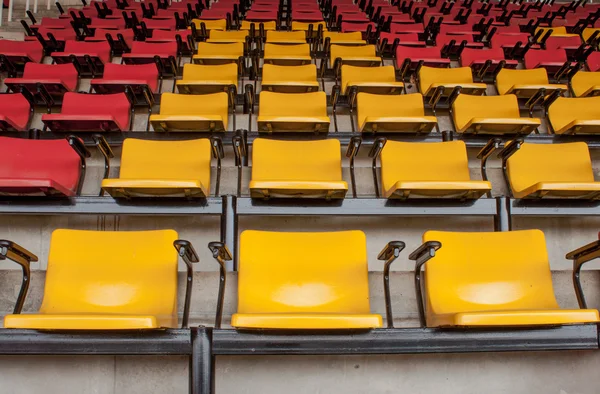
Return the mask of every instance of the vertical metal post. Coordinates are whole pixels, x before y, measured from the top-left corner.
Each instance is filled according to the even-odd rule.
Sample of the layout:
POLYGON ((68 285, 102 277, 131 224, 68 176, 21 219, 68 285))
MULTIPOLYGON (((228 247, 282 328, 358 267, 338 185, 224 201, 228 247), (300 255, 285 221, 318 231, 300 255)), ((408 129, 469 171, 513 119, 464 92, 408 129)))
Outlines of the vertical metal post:
POLYGON ((511 199, 507 197, 497 197, 496 200, 497 210, 496 214, 494 218, 494 227, 495 231, 510 231, 512 228, 510 207, 511 199))
POLYGON ((233 259, 227 262, 227 266, 226 267, 227 271, 237 271, 237 248, 238 226, 238 220, 236 211, 237 203, 237 199, 235 196, 227 195, 222 197, 222 201, 223 209, 221 219, 221 241, 228 247, 232 254, 233 259))
POLYGON ((212 328, 202 327, 195 327, 191 329, 192 341, 192 353, 190 359, 189 373, 190 381, 189 393, 193 394, 214 394, 214 377, 215 373, 214 368, 214 358, 212 354, 212 328))
POLYGON ((12 21, 12 15, 14 4, 14 0, 10 0, 9 2, 8 17, 7 21, 10 22, 12 21))

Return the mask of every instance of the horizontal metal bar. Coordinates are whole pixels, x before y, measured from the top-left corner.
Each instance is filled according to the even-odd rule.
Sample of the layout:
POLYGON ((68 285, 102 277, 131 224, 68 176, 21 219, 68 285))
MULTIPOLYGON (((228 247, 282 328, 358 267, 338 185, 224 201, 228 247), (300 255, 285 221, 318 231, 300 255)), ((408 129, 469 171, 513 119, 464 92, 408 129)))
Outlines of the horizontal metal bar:
POLYGON ((111 197, 85 197, 63 198, 35 197, 18 197, 12 198, 0 198, 0 214, 62 215, 67 214, 119 215, 222 215, 222 201, 221 197, 194 200, 178 199, 148 199, 144 198, 136 199, 115 199, 111 197))
POLYGON ((177 329, 142 331, 112 332, 108 331, 76 332, 43 332, 32 330, 0 329, 0 355, 135 355, 190 355, 192 350, 190 329, 177 329))
POLYGON ((329 201, 304 199, 274 200, 261 200, 249 198, 237 198, 237 206, 236 211, 238 215, 285 216, 297 215, 312 216, 326 216, 330 215, 339 216, 444 216, 448 215, 487 216, 496 215, 497 211, 496 200, 484 198, 471 201, 455 201, 442 199, 414 200, 403 201, 372 198, 363 198, 336 200, 329 201))
POLYGON ((342 333, 334 334, 297 334, 265 332, 247 332, 232 330, 213 330, 213 355, 306 355, 329 354, 339 355, 356 354, 400 354, 423 353, 452 353, 557 350, 598 349, 598 329, 596 325, 570 325, 547 328, 528 329, 466 330, 449 330, 422 328, 377 329, 361 333, 347 334, 342 333))
POLYGON ((600 216, 600 201, 570 200, 519 200, 511 199, 510 212, 511 216, 535 216, 544 217, 553 216, 557 217, 580 216, 600 216))

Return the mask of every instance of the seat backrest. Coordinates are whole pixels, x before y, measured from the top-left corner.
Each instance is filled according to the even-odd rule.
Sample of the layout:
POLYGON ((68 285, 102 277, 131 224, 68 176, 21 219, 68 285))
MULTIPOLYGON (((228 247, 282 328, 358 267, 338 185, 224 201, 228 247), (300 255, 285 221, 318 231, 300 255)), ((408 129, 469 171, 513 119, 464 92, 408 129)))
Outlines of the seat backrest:
POLYGON ((266 64, 263 67, 262 79, 263 83, 276 82, 317 82, 317 72, 316 65, 311 64, 296 66, 282 66, 266 64))
POLYGON ((161 98, 160 115, 189 116, 216 115, 220 115, 227 124, 228 114, 228 94, 223 92, 204 95, 188 95, 169 93, 163 93, 161 98))
POLYGON ((402 61, 408 58, 415 62, 424 59, 437 59, 441 58, 440 48, 436 47, 418 47, 406 46, 398 45, 396 52, 396 57, 398 61, 402 61))
POLYGON ((306 117, 327 117, 327 100, 326 93, 322 91, 306 93, 278 93, 264 91, 260 92, 259 116, 283 116, 306 117))
POLYGON ((498 48, 503 46, 514 47, 516 43, 521 42, 521 47, 523 47, 528 43, 530 35, 526 33, 520 33, 516 34, 493 34, 491 41, 491 48, 498 48))
POLYGON ((519 192, 539 182, 594 182, 594 176, 590 154, 587 144, 583 142, 540 144, 530 143, 523 143, 520 149, 507 160, 507 174, 511 189, 515 192, 519 192))
POLYGON ((376 50, 374 45, 347 46, 343 45, 331 45, 331 59, 334 60, 338 58, 355 58, 372 57, 376 57, 376 50))
POLYGON ((382 95, 359 92, 357 96, 357 117, 359 126, 364 124, 367 117, 422 117, 425 115, 424 108, 423 97, 420 93, 416 93, 400 95, 382 95))
POLYGON ((40 313, 55 314, 128 314, 156 316, 162 327, 177 327, 177 277, 178 255, 172 243, 179 238, 175 230, 143 231, 89 231, 58 229, 53 232, 51 237, 45 287, 40 313))
MULTIPOLYGON (((392 34, 397 33, 402 33, 406 32, 413 33, 420 33, 424 31, 423 25, 420 23, 412 23, 408 24, 400 23, 392 23, 390 27, 390 31, 392 34)), ((399 40, 402 42, 402 39, 399 40)))
POLYGON ((271 41, 275 42, 277 41, 284 42, 287 40, 294 42, 297 41, 306 41, 306 36, 305 32, 301 31, 267 31, 266 34, 267 42, 271 42, 271 41))
POLYGON ((275 58, 279 56, 299 56, 303 57, 306 56, 310 57, 310 48, 309 44, 305 44, 283 45, 276 44, 266 43, 264 49, 264 58, 275 58))
POLYGON ((73 64, 69 63, 63 64, 47 64, 28 62, 25 66, 22 78, 43 80, 54 79, 61 79, 67 81, 74 79, 77 82, 78 74, 73 64))
POLYGON ((116 118, 123 117, 129 117, 129 113, 131 106, 129 101, 124 93, 108 94, 92 94, 68 92, 63 96, 63 102, 61 110, 61 114, 66 115, 81 115, 85 116, 94 115, 111 115, 116 118))
POLYGON ((414 181, 470 181, 466 144, 462 141, 432 142, 400 142, 388 140, 381 153, 381 164, 382 190, 389 190, 399 181, 409 182, 414 181))
POLYGON ((600 96, 594 97, 585 97, 573 98, 559 97, 548 107, 548 118, 554 129, 559 130, 574 121, 595 120, 600 119, 600 96))
POLYGON ((423 236, 423 241, 439 241, 442 245, 433 258, 426 263, 425 287, 427 303, 427 319, 432 315, 454 314, 462 312, 543 309, 557 309, 558 305, 555 299, 544 234, 539 230, 523 230, 525 231, 463 233, 459 232, 427 231, 423 236))
POLYGON ((572 77, 571 81, 572 89, 576 96, 581 96, 587 92, 591 88, 595 86, 600 86, 600 72, 579 71, 572 77))
POLYGON ((244 41, 248 35, 248 32, 242 30, 236 31, 210 30, 209 35, 209 39, 214 40, 221 40, 225 41, 229 40, 237 42, 238 41, 244 41))
POLYGON ((548 63, 563 63, 567 61, 566 50, 558 48, 560 49, 533 50, 529 50, 525 53, 524 58, 524 63, 527 68, 532 68, 536 67, 541 64, 548 63))
MULTIPOLYGON (((87 54, 93 55, 95 54, 102 55, 107 52, 110 53, 111 49, 107 41, 79 41, 69 40, 65 42, 64 53, 68 53, 87 54)), ((112 37, 116 39, 116 35, 112 37)))
POLYGON ((104 66, 103 79, 108 80, 141 80, 146 82, 151 88, 156 87, 159 76, 158 69, 154 63, 146 64, 139 64, 133 65, 109 63, 104 66))
POLYGON ((126 138, 123 143, 120 172, 120 179, 150 179, 173 180, 200 180, 205 187, 210 188, 211 154, 211 144, 209 138, 181 141, 157 141, 126 138))
POLYGON ((569 35, 565 36, 552 36, 547 39, 545 43, 547 49, 555 49, 569 47, 573 47, 578 48, 581 44, 581 38, 577 35, 569 35))
POLYGON ((366 244, 366 237, 362 231, 321 232, 272 232, 245 230, 240 236, 240 256, 238 282, 238 313, 331 313, 370 314, 366 244))
POLYGON ((458 129, 461 129, 474 118, 519 118, 520 114, 517 96, 512 94, 495 96, 479 96, 463 94, 459 94, 452 106, 454 120, 458 129))
POLYGON ((468 67, 450 68, 442 68, 422 66, 419 71, 419 84, 421 93, 425 94, 433 84, 442 84, 446 83, 453 84, 459 84, 461 83, 472 84, 473 82, 472 70, 468 67))
POLYGON ((323 31, 323 39, 330 39, 331 44, 335 44, 337 42, 363 41, 362 32, 351 32, 345 33, 341 32, 323 31))
POLYGON ((497 47, 484 50, 485 49, 464 48, 460 56, 460 64, 463 66, 469 66, 475 62, 484 62, 490 60, 494 62, 498 62, 506 59, 505 58, 503 49, 499 47, 497 47))
POLYGON ((215 43, 199 42, 197 51, 198 55, 213 56, 243 56, 244 52, 244 43, 215 43))
POLYGON ((546 69, 542 68, 528 69, 511 69, 503 68, 497 75, 496 80, 496 84, 499 94, 503 95, 514 86, 521 85, 548 85, 549 81, 546 69))
POLYGON ((58 183, 67 189, 76 192, 78 187, 81 170, 81 160, 79 156, 69 144, 66 139, 50 140, 40 140, 4 137, 0 137, 0 179, 27 179, 50 179, 58 183))
POLYGON ((131 54, 144 55, 159 55, 162 59, 170 56, 177 57, 177 42, 164 42, 156 43, 150 42, 134 41, 131 48, 131 54))
POLYGON ((347 88, 349 83, 360 83, 371 82, 378 83, 395 82, 396 80, 394 66, 389 66, 373 67, 366 73, 364 67, 346 65, 342 65, 341 71, 342 79, 342 94, 345 94, 347 88))
POLYGON ((184 65, 183 70, 183 80, 194 81, 194 80, 207 81, 233 81, 237 83, 238 77, 238 65, 235 63, 231 63, 220 65, 200 65, 189 63, 184 65))
POLYGON ((252 181, 313 181, 317 182, 326 181, 342 181, 341 147, 339 140, 335 139, 308 141, 287 141, 258 138, 253 142, 252 153, 252 181))

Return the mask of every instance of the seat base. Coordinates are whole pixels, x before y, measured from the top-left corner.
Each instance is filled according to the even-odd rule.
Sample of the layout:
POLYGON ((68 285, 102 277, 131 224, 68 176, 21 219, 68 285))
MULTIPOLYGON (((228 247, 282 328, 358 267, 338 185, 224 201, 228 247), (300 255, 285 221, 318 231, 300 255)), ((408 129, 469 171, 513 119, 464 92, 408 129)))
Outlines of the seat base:
POLYGON ((557 84, 549 84, 547 85, 515 85, 510 88, 505 94, 514 94, 520 98, 530 98, 542 89, 545 89, 547 96, 557 90, 564 92, 568 90, 567 85, 557 84))
POLYGON ((296 131, 301 132, 328 132, 330 123, 329 117, 305 117, 283 116, 263 116, 259 115, 257 118, 258 128, 258 132, 268 132, 268 133, 280 131, 285 132, 292 132, 296 131))
POLYGON ((212 56, 208 55, 194 55, 193 60, 194 64, 211 65, 224 65, 234 63, 238 64, 241 56, 237 56, 231 55, 232 56, 222 55, 216 55, 212 56))
POLYGON ((558 130, 554 130, 555 134, 600 134, 600 120, 575 120, 558 130))
POLYGON ((477 83, 435 83, 430 86, 427 90, 424 95, 426 97, 431 97, 438 87, 444 87, 444 93, 441 95, 444 97, 448 96, 455 88, 459 87, 461 88, 460 92, 461 94, 476 95, 482 95, 486 92, 487 88, 487 84, 477 83))
POLYGON ((492 190, 491 182, 485 181, 474 181, 452 182, 447 181, 431 182, 407 182, 399 181, 394 186, 384 193, 384 197, 392 199, 397 198, 403 199, 412 198, 433 197, 438 198, 442 197, 456 199, 478 199, 486 193, 492 190))
POLYGON ((279 81, 267 82, 263 81, 261 89, 265 91, 275 92, 282 93, 304 93, 315 92, 319 90, 319 85, 317 81, 312 82, 302 81, 295 82, 293 81, 285 81, 277 82, 279 81))
POLYGON ((382 316, 375 314, 362 314, 358 315, 346 314, 299 314, 245 314, 237 313, 232 316, 231 326, 239 328, 272 329, 362 329, 378 328, 382 326, 382 316))
POLYGON ((457 130, 460 133, 487 134, 528 134, 532 132, 541 125, 541 121, 536 118, 473 118, 464 127, 457 130))
POLYGON ((586 199, 596 199, 600 198, 600 182, 579 183, 565 182, 539 182, 527 188, 520 192, 513 192, 515 198, 563 198, 586 199))
POLYGON ((437 123, 437 118, 433 116, 424 116, 422 117, 366 117, 364 124, 361 127, 361 132, 396 132, 419 133, 430 133, 437 123))
POLYGON ((75 196, 76 193, 51 179, 20 179, 0 178, 0 195, 55 195, 71 197, 71 196, 75 196))
POLYGON ((187 197, 204 198, 208 196, 208 190, 200 181, 194 180, 178 180, 172 179, 166 180, 144 179, 104 179, 102 182, 102 189, 106 191, 112 196, 116 198, 123 197, 187 197))
POLYGON ((228 92, 229 86, 235 86, 237 92, 237 81, 200 81, 178 80, 176 84, 178 91, 183 94, 209 94, 223 92, 228 92))
POLYGON ((568 310, 526 310, 459 313, 450 316, 446 324, 439 324, 442 326, 446 325, 467 327, 471 326, 501 326, 505 327, 518 326, 553 325, 565 324, 594 323, 599 321, 599 314, 597 310, 586 309, 568 310))
POLYGON ((125 330, 156 329, 160 327, 155 316, 135 315, 105 315, 49 314, 12 314, 6 316, 4 320, 4 328, 48 330, 125 330))
POLYGON ((150 120, 152 126, 155 131, 195 131, 218 132, 225 131, 225 125, 222 117, 217 115, 196 116, 174 115, 151 115, 150 120))
POLYGON ((250 181, 249 186, 251 197, 256 198, 298 198, 296 197, 311 198, 342 199, 346 195, 348 188, 347 182, 341 181, 321 182, 303 181, 250 181))
POLYGON ((357 92, 361 92, 373 94, 379 94, 383 95, 392 94, 401 94, 405 85, 401 82, 348 82, 346 89, 342 94, 347 94, 347 91, 354 87, 356 88, 357 92))
POLYGON ((124 125, 120 125, 113 116, 107 115, 74 115, 52 114, 44 114, 42 117, 42 121, 50 130, 77 131, 99 131, 114 132, 128 130, 124 125))
POLYGON ((269 64, 283 66, 297 66, 311 64, 313 59, 309 56, 297 56, 291 57, 293 56, 286 57, 285 55, 280 57, 268 58, 263 59, 265 64, 269 64))
POLYGON ((4 115, 0 115, 0 131, 26 131, 26 127, 22 127, 16 124, 8 117, 4 115))

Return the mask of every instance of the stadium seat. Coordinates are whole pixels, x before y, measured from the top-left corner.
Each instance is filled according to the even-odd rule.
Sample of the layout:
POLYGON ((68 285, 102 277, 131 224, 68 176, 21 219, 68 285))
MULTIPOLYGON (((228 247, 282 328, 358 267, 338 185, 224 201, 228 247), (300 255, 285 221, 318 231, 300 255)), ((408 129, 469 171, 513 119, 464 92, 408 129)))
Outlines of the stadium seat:
POLYGON ((450 67, 450 59, 441 57, 440 48, 436 47, 424 47, 426 48, 399 45, 396 49, 395 56, 396 60, 395 65, 403 77, 411 75, 417 68, 419 64, 432 67, 450 67))
POLYGON ((529 50, 524 56, 524 65, 526 69, 544 68, 551 74, 555 74, 567 61, 567 55, 565 49, 548 49, 546 50, 529 50))
POLYGON ((347 33, 339 32, 328 31, 324 31, 323 36, 323 40, 329 39, 330 44, 342 45, 359 46, 365 45, 366 41, 362 37, 362 32, 351 32, 347 33))
POLYGON ((541 144, 529 143, 522 143, 516 152, 504 159, 507 168, 506 177, 514 198, 570 198, 595 199, 600 197, 600 182, 594 182, 594 173, 587 144, 583 142, 568 143, 541 144))
POLYGON ((214 43, 200 42, 198 45, 197 54, 193 56, 193 62, 195 63, 207 65, 218 65, 230 63, 242 64, 242 60, 244 55, 244 43, 214 43))
POLYGON ((315 65, 311 64, 296 66, 281 66, 269 64, 264 64, 262 72, 262 78, 261 87, 262 91, 285 93, 305 93, 319 90, 319 84, 317 81, 317 69, 315 65))
POLYGON ((503 68, 516 68, 519 63, 515 60, 506 60, 503 49, 501 48, 479 49, 465 48, 461 53, 459 61, 462 67, 471 67, 473 73, 477 75, 482 79, 486 76, 493 75, 497 70, 500 64, 504 64, 503 68))
POLYGON ((176 42, 152 43, 146 42, 134 41, 130 52, 122 55, 122 63, 131 65, 140 64, 156 63, 155 57, 158 57, 165 71, 171 75, 176 75, 179 62, 178 61, 178 46, 176 42))
POLYGON ((377 55, 375 45, 348 46, 346 45, 331 45, 330 52, 330 62, 329 66, 333 69, 336 61, 340 58, 340 66, 343 64, 366 67, 373 67, 382 65, 382 58, 377 55))
POLYGON ((520 69, 516 70, 508 69, 503 69, 496 75, 496 87, 499 95, 509 94, 513 94, 520 98, 530 98, 543 89, 545 96, 557 90, 562 93, 567 91, 567 85, 559 84, 550 84, 546 69, 542 68, 534 69, 520 69))
POLYGON ((124 92, 126 87, 129 86, 137 97, 146 94, 150 95, 160 93, 160 87, 163 82, 159 83, 159 72, 155 64, 148 64, 130 65, 109 63, 105 65, 104 73, 102 78, 97 78, 90 80, 91 87, 96 93, 105 94, 119 93, 124 92))
MULTIPOLYGON (((550 326, 565 324, 599 322, 598 310, 560 309, 555 297, 544 234, 539 230, 523 230, 502 232, 459 232, 427 231, 423 236, 423 242, 430 242, 441 246, 425 264, 425 277, 424 288, 426 302, 420 306, 427 327, 521 327, 545 325, 550 326)), ((419 265, 417 275, 421 274, 419 265)))
POLYGON ((600 97, 581 97, 577 98, 571 97, 559 97, 548 106, 548 119, 552 129, 555 134, 595 134, 600 133, 600 97))
POLYGON ((133 30, 129 29, 118 30, 96 29, 93 34, 93 36, 86 36, 84 41, 89 42, 108 42, 114 55, 119 56, 126 52, 129 52, 134 40, 134 34, 133 30), (108 35, 110 39, 107 38, 108 35))
POLYGON ((45 64, 29 62, 25 64, 23 75, 21 78, 7 78, 3 81, 10 91, 15 92, 19 92, 21 88, 27 89, 31 95, 36 95, 39 84, 56 100, 60 100, 64 94, 69 91, 75 91, 78 85, 79 77, 77 70, 73 64, 45 64))
POLYGON ((459 94, 451 106, 452 117, 457 133, 470 133, 477 134, 481 133, 522 134, 529 134, 541 125, 541 120, 537 118, 522 118, 520 115, 519 105, 517 97, 513 94, 500 96, 476 96, 463 94, 459 94))
POLYGON ((282 131, 295 131, 328 132, 330 121, 327 112, 327 98, 325 92, 297 93, 292 94, 286 93, 277 93, 264 91, 260 93, 259 115, 257 119, 259 131, 268 132, 268 133, 282 131))
POLYGON ((115 198, 124 197, 172 197, 203 198, 210 195, 211 150, 211 143, 209 139, 204 139, 181 141, 156 141, 127 138, 123 143, 119 178, 107 179, 102 180, 102 189, 115 198))
POLYGON ((292 198, 301 197, 335 199, 344 198, 349 187, 342 177, 341 149, 340 142, 335 139, 312 141, 282 141, 259 138, 253 142, 252 161, 252 178, 249 185, 251 197, 258 198, 292 198))
POLYGON ((204 24, 206 31, 215 30, 227 30, 227 23, 226 19, 218 19, 214 20, 202 19, 192 19, 191 23, 194 24, 197 29, 201 29, 203 23, 204 24))
POLYGON ((305 32, 301 31, 266 31, 266 42, 276 44, 301 44, 306 43, 306 36, 305 32))
POLYGON ((183 75, 182 79, 176 81, 176 85, 179 92, 185 94, 207 94, 221 92, 229 92, 232 87, 236 88, 234 93, 239 91, 238 76, 238 65, 233 63, 219 65, 207 65, 185 64, 183 70, 183 75))
MULTIPOLYGON (((37 41, 22 41, 0 40, 0 55, 14 67, 14 73, 12 76, 16 77, 16 73, 23 71, 24 64, 28 62, 41 63, 44 56, 44 51, 42 45, 37 41)), ((0 71, 11 71, 9 70, 5 70, 6 66, 3 61, 0 67, 0 71)))
POLYGON ((572 78, 570 82, 571 87, 573 94, 577 97, 582 97, 595 96, 600 95, 600 72, 594 72, 578 71, 572 78))
POLYGON ((173 230, 143 231, 91 231, 58 229, 52 232, 43 300, 38 313, 6 315, 3 327, 13 329, 60 330, 138 330, 177 327, 177 277, 178 253, 173 246, 179 235, 173 230))
POLYGON ((600 52, 598 51, 593 51, 588 57, 586 61, 586 63, 588 70, 593 72, 600 71, 600 52))
POLYGON ((0 131, 26 131, 28 128, 30 120, 33 114, 34 107, 34 103, 29 101, 22 93, 0 93, 0 131))
POLYGON ((253 25, 254 31, 254 37, 259 37, 261 32, 261 27, 263 32, 273 31, 277 30, 277 22, 273 20, 274 21, 268 21, 256 22, 245 20, 241 21, 240 30, 245 31, 249 33, 253 25))
POLYGON ((46 114, 42 115, 42 121, 46 127, 53 131, 126 131, 131 129, 133 118, 131 111, 133 104, 132 100, 126 93, 108 94, 92 94, 68 92, 63 97, 63 101, 60 114, 46 114))
POLYGON ((344 95, 348 94, 350 89, 354 89, 358 92, 363 92, 377 94, 401 94, 404 87, 404 83, 396 81, 394 66, 371 67, 366 73, 364 67, 347 65, 342 65, 341 70, 341 94, 344 95))
POLYGON ((443 96, 448 96, 455 89, 460 87, 460 92, 465 94, 480 95, 486 93, 487 85, 482 83, 474 83, 472 71, 469 67, 451 68, 444 68, 423 66, 419 68, 418 77, 418 84, 420 92, 426 97, 431 97, 437 90, 443 96))
POLYGON ((166 93, 162 94, 160 110, 160 114, 154 114, 150 116, 150 121, 155 131, 198 131, 215 132, 226 131, 228 126, 228 120, 229 98, 228 94, 224 92, 200 95, 189 95, 166 93))
POLYGON ((425 116, 423 97, 420 93, 388 96, 361 92, 357 96, 357 119, 360 132, 398 132, 421 133, 429 133, 437 124, 437 118, 434 116, 425 116))
POLYGON ((52 58, 55 63, 59 64, 72 63, 71 56, 75 57, 80 66, 81 74, 89 74, 93 76, 99 76, 103 74, 104 65, 111 62, 111 46, 106 42, 66 41, 64 51, 52 53, 52 58))
POLYGON ((209 38, 207 40, 208 43, 245 43, 248 37, 248 31, 231 31, 211 30, 209 34, 209 38))
POLYGON ((68 197, 76 196, 80 192, 83 182, 83 178, 85 171, 85 159, 89 154, 81 142, 74 137, 70 141, 66 139, 50 140, 39 140, 18 138, 0 137, 0 194, 33 195, 48 195, 68 197))
POLYGON ((362 231, 324 232, 270 232, 246 230, 240 235, 240 248, 237 313, 233 314, 231 326, 241 329, 345 329, 368 329, 381 327, 383 318, 379 315, 370 313, 367 264, 366 237, 362 231), (283 265, 280 257, 283 252, 288 257, 283 265))
POLYGON ((291 66, 304 65, 312 63, 311 53, 309 44, 283 45, 266 43, 264 47, 264 64, 271 64, 283 66, 291 66))
POLYGON ((389 199, 396 198, 404 199, 411 198, 441 198, 476 199, 491 191, 492 187, 491 182, 470 180, 467 151, 465 143, 461 141, 433 142, 400 142, 387 140, 381 152, 381 159, 382 196, 389 199))

